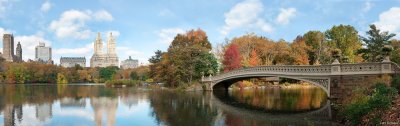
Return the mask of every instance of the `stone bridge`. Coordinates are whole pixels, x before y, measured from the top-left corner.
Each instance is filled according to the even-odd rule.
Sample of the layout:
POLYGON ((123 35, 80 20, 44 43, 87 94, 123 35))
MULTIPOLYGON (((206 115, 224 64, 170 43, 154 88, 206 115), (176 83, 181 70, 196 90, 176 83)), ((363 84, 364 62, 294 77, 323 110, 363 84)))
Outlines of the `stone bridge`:
POLYGON ((206 90, 227 90, 230 86, 236 82, 247 79, 251 78, 262 77, 280 77, 287 78, 304 81, 315 85, 321 88, 327 93, 328 97, 339 98, 349 94, 356 86, 362 86, 369 82, 373 81, 378 78, 382 78, 382 75, 389 74, 396 74, 399 70, 398 65, 389 61, 382 61, 384 62, 368 63, 346 64, 341 64, 337 62, 329 65, 286 65, 266 66, 262 66, 238 69, 226 73, 220 74, 215 76, 203 77, 201 81, 205 84, 206 90))

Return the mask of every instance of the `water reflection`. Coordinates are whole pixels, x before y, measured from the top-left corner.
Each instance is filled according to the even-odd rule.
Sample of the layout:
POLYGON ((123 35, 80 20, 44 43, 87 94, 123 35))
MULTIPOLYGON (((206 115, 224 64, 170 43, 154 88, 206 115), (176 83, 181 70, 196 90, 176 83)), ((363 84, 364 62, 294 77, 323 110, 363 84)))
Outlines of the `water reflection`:
POLYGON ((220 93, 216 93, 229 102, 234 105, 256 109, 263 110, 269 112, 280 112, 278 113, 287 112, 292 113, 297 112, 301 112, 313 110, 321 108, 327 101, 327 96, 325 92, 320 88, 315 86, 309 85, 301 86, 288 88, 274 87, 268 87, 255 89, 239 90, 231 90, 226 94, 220 93))
MULTIPOLYGON (((224 96, 207 92, 184 92, 180 93, 165 91, 151 91, 144 89, 122 88, 107 88, 101 85, 71 86, 57 86, 45 85, 35 86, 21 85, 17 86, 7 85, 1 85, 0 88, 0 125, 10 126, 17 125, 104 125, 112 126, 117 125, 188 125, 198 126, 223 125, 250 125, 254 126, 261 125, 306 125, 311 124, 320 125, 332 125, 328 118, 315 118, 302 115, 280 115, 251 110, 239 106, 232 105, 224 99, 229 99, 244 103, 252 103, 257 106, 265 106, 270 104, 275 107, 267 107, 272 109, 277 108, 283 108, 284 103, 278 103, 278 98, 288 97, 281 93, 260 91, 255 93, 247 92, 231 92, 224 96)), ((302 110, 312 108, 317 108, 325 105, 312 103, 319 98, 309 98, 309 104, 298 102, 287 105, 302 110)), ((314 97, 312 92, 308 93, 300 93, 300 97, 314 97)), ((305 100, 301 98, 296 101, 302 101, 305 100)), ((323 111, 321 113, 328 113, 323 111)))

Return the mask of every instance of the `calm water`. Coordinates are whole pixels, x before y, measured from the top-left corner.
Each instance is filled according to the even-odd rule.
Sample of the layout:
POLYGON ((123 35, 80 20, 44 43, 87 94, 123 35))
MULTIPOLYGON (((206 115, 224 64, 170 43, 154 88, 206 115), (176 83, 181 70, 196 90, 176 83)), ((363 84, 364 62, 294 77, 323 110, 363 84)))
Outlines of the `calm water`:
POLYGON ((101 85, 79 85, 61 86, 41 85, 31 86, 27 85, 13 86, 0 85, 0 125, 45 125, 70 126, 95 125, 142 126, 161 125, 184 126, 203 126, 214 125, 218 126, 229 125, 249 125, 253 126, 264 125, 335 125, 330 120, 331 113, 329 104, 323 91, 317 88, 303 88, 291 89, 267 88, 256 90, 234 90, 227 92, 187 92, 179 93, 166 91, 128 88, 108 88, 101 85))

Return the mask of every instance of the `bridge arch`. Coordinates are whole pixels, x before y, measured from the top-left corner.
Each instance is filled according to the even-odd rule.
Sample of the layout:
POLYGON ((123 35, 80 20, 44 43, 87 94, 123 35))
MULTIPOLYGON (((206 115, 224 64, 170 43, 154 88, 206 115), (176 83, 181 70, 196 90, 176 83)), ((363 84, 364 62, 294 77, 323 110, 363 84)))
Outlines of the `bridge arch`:
POLYGON ((323 78, 325 77, 318 78, 314 77, 310 78, 305 77, 297 77, 281 75, 277 75, 259 74, 243 74, 245 75, 240 75, 228 77, 216 81, 211 85, 213 90, 227 90, 229 87, 230 86, 239 81, 245 80, 250 78, 265 77, 272 77, 287 78, 302 81, 312 84, 324 90, 328 97, 330 96, 330 78, 323 78))

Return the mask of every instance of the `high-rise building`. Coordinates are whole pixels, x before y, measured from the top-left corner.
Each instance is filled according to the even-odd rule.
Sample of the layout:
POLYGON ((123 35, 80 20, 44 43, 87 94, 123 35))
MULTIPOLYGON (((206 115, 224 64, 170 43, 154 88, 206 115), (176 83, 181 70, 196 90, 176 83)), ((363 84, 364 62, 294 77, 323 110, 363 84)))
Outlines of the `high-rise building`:
POLYGON ((61 57, 60 60, 60 65, 63 67, 75 67, 73 66, 78 65, 82 67, 86 67, 86 58, 84 57, 61 57))
POLYGON ((11 34, 4 34, 3 37, 3 55, 2 53, 3 58, 7 61, 13 62, 14 60, 14 36, 11 34))
POLYGON ((21 62, 22 60, 22 48, 20 42, 18 42, 16 52, 17 55, 14 55, 14 36, 11 34, 4 34, 3 37, 3 54, 1 55, 6 61, 13 62, 21 62))
POLYGON ((35 47, 35 61, 41 62, 43 63, 47 63, 51 64, 52 62, 52 51, 51 47, 47 47, 46 48, 45 43, 41 42, 39 42, 39 45, 35 47))
POLYGON ((20 43, 19 41, 17 45, 16 52, 15 61, 20 62, 22 61, 22 48, 20 43))
POLYGON ((130 55, 129 58, 130 59, 127 59, 121 62, 121 67, 122 69, 137 68, 138 66, 138 60, 136 59, 132 59, 130 55))
POLYGON ((107 45, 107 53, 105 54, 104 55, 102 51, 103 49, 103 44, 102 39, 100 33, 98 33, 96 40, 95 38, 94 47, 94 53, 91 59, 90 64, 91 67, 101 67, 114 66, 118 66, 119 64, 118 55, 117 57, 116 50, 116 44, 115 39, 111 32, 108 38, 107 45))

